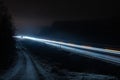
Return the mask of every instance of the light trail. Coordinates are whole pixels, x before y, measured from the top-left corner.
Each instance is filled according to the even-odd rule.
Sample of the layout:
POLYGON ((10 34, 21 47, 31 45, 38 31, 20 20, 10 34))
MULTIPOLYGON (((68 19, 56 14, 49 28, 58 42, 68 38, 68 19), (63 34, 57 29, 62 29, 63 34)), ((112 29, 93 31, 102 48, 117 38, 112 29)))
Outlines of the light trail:
POLYGON ((71 47, 58 44, 52 43, 47 42, 46 44, 54 46, 60 48, 64 50, 66 50, 70 52, 76 53, 78 55, 87 57, 92 58, 98 59, 103 61, 106 62, 118 65, 120 66, 120 58, 119 58, 112 56, 98 53, 85 50, 83 50, 71 47))
POLYGON ((24 39, 28 39, 40 42, 45 42, 43 43, 48 42, 64 45, 67 46, 69 46, 77 48, 85 49, 89 50, 102 52, 115 54, 120 55, 120 51, 116 50, 106 49, 93 47, 88 46, 80 45, 69 43, 62 42, 58 41, 50 40, 37 38, 26 36, 14 36, 17 38, 24 39))
POLYGON ((108 53, 120 55, 120 51, 104 49, 100 48, 89 47, 85 46, 79 45, 68 43, 67 43, 56 41, 49 40, 36 38, 27 36, 15 36, 15 38, 22 39, 24 40, 25 39, 39 42, 47 44, 53 46, 60 48, 67 51, 75 53, 82 56, 86 56, 86 57, 98 59, 103 61, 106 62, 118 65, 120 66, 120 58, 119 57, 111 56, 107 54, 102 54, 102 51, 103 52, 107 52, 108 53), (92 51, 87 51, 89 50, 94 50, 92 51), (92 52, 94 51, 98 51, 98 52, 92 52), (101 52, 101 53, 97 53, 100 52, 101 52), (104 50, 106 51, 103 51, 104 50))

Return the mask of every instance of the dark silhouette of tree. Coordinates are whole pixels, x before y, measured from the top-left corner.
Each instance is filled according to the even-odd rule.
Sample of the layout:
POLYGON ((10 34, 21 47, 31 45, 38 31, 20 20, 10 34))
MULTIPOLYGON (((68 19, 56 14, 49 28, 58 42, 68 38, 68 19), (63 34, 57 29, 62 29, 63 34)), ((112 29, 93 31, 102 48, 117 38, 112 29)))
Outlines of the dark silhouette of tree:
POLYGON ((11 16, 10 16, 6 7, 5 8, 2 1, 0 1, 0 74, 4 73, 11 65, 13 62, 15 55, 15 41, 13 37, 12 37, 14 34, 13 28, 11 20, 11 16))

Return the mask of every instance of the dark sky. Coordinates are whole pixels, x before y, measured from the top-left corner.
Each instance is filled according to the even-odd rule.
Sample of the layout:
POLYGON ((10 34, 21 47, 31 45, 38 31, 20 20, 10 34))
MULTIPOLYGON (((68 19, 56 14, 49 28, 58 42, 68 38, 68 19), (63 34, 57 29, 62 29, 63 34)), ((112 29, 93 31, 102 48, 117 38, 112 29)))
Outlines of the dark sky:
POLYGON ((4 0, 4 1, 6 5, 9 9, 9 10, 12 14, 14 18, 14 20, 16 24, 31 23, 39 23, 39 25, 49 25, 53 23, 55 21, 70 21, 86 19, 92 19, 104 17, 110 17, 116 15, 116 12, 114 10, 116 9, 117 5, 113 7, 112 8, 113 1, 111 0, 4 0))
MULTIPOLYGON (((53 35, 54 34, 63 32, 67 33, 72 34, 75 36, 78 35, 77 38, 77 39, 82 36, 83 36, 83 40, 84 38, 89 40, 92 39, 91 41, 102 41, 106 43, 110 43, 115 42, 117 45, 120 39, 118 39, 119 33, 117 23, 119 23, 120 19, 119 18, 119 8, 120 10, 119 2, 116 2, 112 0, 4 0, 5 4, 8 8, 13 17, 13 20, 17 28, 21 29, 20 33, 21 32, 26 32, 30 34, 31 33, 37 32, 34 26, 39 25, 41 30, 37 29, 40 32, 42 29, 47 28, 52 28, 47 32, 51 32, 47 34, 51 34, 53 37, 53 35), (53 24, 58 21, 59 21, 57 25, 53 25, 53 24), (59 22, 63 22, 63 25, 59 24, 59 22), (119 20, 115 20, 117 16, 119 20), (114 20, 113 17, 113 16, 115 16, 114 20), (68 24, 65 23, 68 21, 68 24), (49 26, 50 27, 45 27, 45 26, 49 26), (54 33, 52 34, 51 33, 52 31, 54 33), (55 31, 59 30, 58 32, 57 32, 55 31), (25 31, 22 30, 24 29, 25 31), (52 29, 53 31, 50 30, 52 29), (61 29, 61 32, 59 32, 60 31, 61 29)), ((60 36, 58 35, 57 35, 58 37, 60 36)))

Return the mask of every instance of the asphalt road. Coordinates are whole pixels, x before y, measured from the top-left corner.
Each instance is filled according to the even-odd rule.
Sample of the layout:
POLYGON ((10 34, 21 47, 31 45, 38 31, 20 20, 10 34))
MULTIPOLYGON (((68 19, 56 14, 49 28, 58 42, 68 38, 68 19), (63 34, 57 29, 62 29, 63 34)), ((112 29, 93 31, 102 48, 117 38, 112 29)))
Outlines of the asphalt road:
MULTIPOLYGON (((90 67, 92 71, 93 69, 95 69, 96 66, 96 71, 100 71, 98 69, 104 70, 106 69, 113 74, 116 73, 118 76, 119 72, 119 58, 114 57, 116 58, 115 59, 110 60, 108 56, 104 57, 108 59, 104 60, 101 62, 101 60, 97 62, 96 61, 94 58, 95 57, 80 56, 78 55, 82 55, 77 53, 82 53, 84 56, 84 53, 95 54, 94 52, 89 53, 91 52, 85 50, 81 50, 81 52, 77 49, 72 47, 70 48, 69 46, 65 46, 57 44, 51 44, 47 43, 43 44, 39 43, 35 43, 31 41, 23 42, 25 41, 18 41, 17 47, 18 51, 18 59, 16 60, 16 64, 8 70, 6 74, 2 76, 2 78, 0 80, 59 80, 59 79, 55 79, 55 76, 57 74, 60 72, 54 73, 56 74, 54 75, 48 72, 46 68, 43 67, 39 62, 40 59, 45 58, 43 59, 48 60, 49 64, 48 65, 52 63, 53 62, 55 62, 61 65, 64 69, 68 68, 70 71, 70 67, 74 68, 73 69, 72 71, 73 71, 75 67, 78 72, 79 72, 78 68, 79 66, 82 70, 83 69, 82 73, 85 70, 89 72, 89 69, 86 68, 90 67), (35 56, 39 59, 37 59, 33 56, 35 56), (81 57, 86 57, 88 58, 83 58, 81 57), (111 71, 113 70, 116 70, 112 72, 111 71), (113 61, 111 62, 107 62, 109 61, 113 61), (95 67, 92 66, 96 65, 95 67), (110 71, 108 70, 113 69, 110 71), (52 45, 53 47, 50 46, 52 45), (105 69, 100 69, 103 68, 105 69), (60 50, 59 48, 60 46, 60 50), (105 61, 105 63, 103 62, 105 61), (112 64, 112 68, 111 66, 112 64), (84 69, 82 68, 84 67, 84 69), (117 70, 116 68, 117 66, 117 70), (87 66, 89 67, 86 67, 87 66)), ((104 77, 99 80, 104 80, 104 79, 108 80, 110 79, 103 76, 101 77, 104 77)), ((60 79, 61 80, 74 80, 74 79, 68 79, 64 78, 66 79, 60 79)), ((87 75, 87 78, 90 78, 90 76, 88 77, 87 75)), ((113 58, 113 56, 109 57, 112 58, 111 57, 113 58)), ((69 76, 65 76, 63 77, 67 77, 69 76)), ((60 68, 59 68, 60 70, 62 69, 60 68)), ((93 73, 95 71, 91 72, 93 73)), ((75 80, 78 80, 76 78, 75 80)), ((105 56, 100 56, 103 57, 105 56)), ((96 75, 91 75, 94 76, 96 75)), ((85 79, 88 80, 90 79, 85 79)), ((113 76, 115 76, 114 74, 113 76)))
POLYGON ((112 55, 108 53, 92 51, 92 53, 90 50, 78 49, 77 47, 77 49, 73 47, 65 46, 57 44, 44 43, 40 43, 35 41, 27 40, 22 40, 23 45, 29 50, 27 51, 30 51, 32 55, 34 55, 39 60, 44 59, 42 60, 48 61, 48 64, 54 64, 52 65, 56 64, 55 66, 59 67, 61 69, 66 69, 78 72, 92 73, 101 74, 110 75, 117 76, 115 75, 119 76, 120 72, 120 65, 119 67, 120 60, 119 56, 117 56, 118 54, 113 55, 112 53, 112 55), (98 56, 95 56, 96 55, 98 56))
POLYGON ((18 42, 17 47, 18 53, 17 51, 18 57, 17 61, 16 59, 16 64, 8 70, 6 74, 4 74, 0 80, 2 79, 3 80, 55 80, 53 79, 52 78, 44 69, 45 68, 42 68, 34 59, 33 60, 31 56, 21 44, 22 43, 18 42))

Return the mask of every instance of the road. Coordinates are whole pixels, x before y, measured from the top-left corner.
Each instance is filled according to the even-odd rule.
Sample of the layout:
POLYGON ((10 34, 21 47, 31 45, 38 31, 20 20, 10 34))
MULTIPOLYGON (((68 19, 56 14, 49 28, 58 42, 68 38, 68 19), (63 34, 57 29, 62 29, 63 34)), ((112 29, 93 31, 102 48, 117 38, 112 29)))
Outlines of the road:
MULTIPOLYGON (((61 61, 62 59, 62 62, 57 62, 63 65, 65 61, 66 62, 65 65, 68 65, 69 63, 70 62, 72 65, 80 67, 79 66, 78 64, 80 63, 80 66, 82 66, 81 64, 83 61, 83 65, 85 68, 85 65, 91 67, 91 65, 94 65, 94 58, 100 60, 102 60, 102 62, 105 62, 105 66, 102 65, 101 67, 101 61, 100 63, 98 62, 100 61, 96 62, 95 61, 96 69, 98 68, 99 69, 96 64, 99 64, 99 65, 101 69, 102 68, 106 66, 107 68, 103 69, 104 70, 108 68, 108 71, 109 70, 111 69, 108 64, 119 67, 120 61, 119 55, 117 58, 117 56, 115 56, 119 54, 111 55, 107 54, 109 53, 98 53, 95 51, 91 52, 91 50, 88 50, 76 48, 74 46, 66 45, 57 44, 57 43, 46 42, 42 44, 38 43, 40 44, 37 43, 37 45, 34 44, 33 43, 32 47, 36 46, 35 48, 35 49, 39 52, 45 53, 41 55, 41 54, 37 55, 35 54, 36 53, 32 54, 31 53, 36 51, 31 51, 33 50, 29 48, 30 47, 32 46, 24 44, 23 40, 18 40, 16 45, 17 49, 18 59, 16 60, 16 64, 8 70, 6 74, 3 75, 0 79, 0 80, 78 80, 78 79, 82 80, 84 77, 86 80, 93 79, 93 80, 99 78, 101 80, 105 80, 103 79, 110 80, 108 79, 118 80, 115 77, 111 76, 97 74, 81 74, 76 72, 76 73, 71 72, 67 71, 60 72, 63 70, 55 70, 58 72, 50 72, 48 71, 48 67, 46 69, 45 66, 41 65, 43 63, 40 63, 40 57, 44 57, 43 55, 50 57, 54 60, 52 61, 56 61, 56 59, 60 60, 61 61), (77 58, 72 59, 67 58, 70 57, 74 56, 75 55, 73 54, 78 55, 85 57, 90 58, 91 62, 86 60, 86 59, 79 62, 78 57, 80 58, 82 57, 77 56, 77 58), (45 47, 41 47, 39 48, 36 49, 36 47, 38 47, 38 45, 40 45, 47 47, 47 48, 52 46, 55 47, 57 47, 52 49, 55 49, 57 50, 47 49, 44 50, 47 51, 47 53, 43 51, 40 51, 45 47), (60 54, 61 52, 67 54, 69 52, 73 55, 68 55, 64 58, 59 56, 66 56, 62 54, 60 54), (74 65, 74 59, 75 59, 76 62, 78 59, 78 63, 74 65), (39 60, 37 59, 33 56, 34 54, 39 58, 39 60), (58 50, 55 48, 61 48, 60 49, 60 53, 59 51, 58 53, 59 50, 58 50), (70 74, 75 75, 73 79, 73 75, 72 78, 70 74), (52 54, 52 52, 54 52, 58 54, 52 54), (61 76, 61 73, 64 74, 64 76, 61 76), (60 75, 58 78, 58 74, 60 75), (77 79, 74 78, 77 77, 77 79), (48 45, 50 46, 45 46, 48 45), (68 52, 63 52, 66 51, 68 52), (28 47, 26 46, 30 46, 28 47), (41 50, 39 49, 41 48, 41 50), (50 50, 51 52, 49 52, 50 50), (67 59, 68 61, 66 61, 67 59)), ((29 44, 34 42, 31 41, 28 41, 24 43, 27 43, 29 44)), ((114 73, 112 74, 116 73, 116 72, 112 72, 114 73)), ((51 63, 47 64, 49 65, 51 63)), ((119 69, 115 70, 117 71, 119 69)), ((117 72, 118 74, 119 71, 117 72)), ((49 60, 47 61, 49 62, 49 60)), ((114 70, 113 68, 112 70, 114 70)), ((52 67, 53 69, 53 66, 52 67)), ((81 68, 82 70, 82 67, 81 68)))
POLYGON ((18 58, 15 65, 13 65, 15 66, 11 68, 6 72, 8 73, 4 74, 0 80, 2 79, 3 80, 55 80, 50 76, 51 75, 47 73, 37 62, 33 59, 32 58, 28 52, 26 50, 21 44, 22 43, 18 42, 17 47, 18 53, 17 51, 18 57, 18 58))

